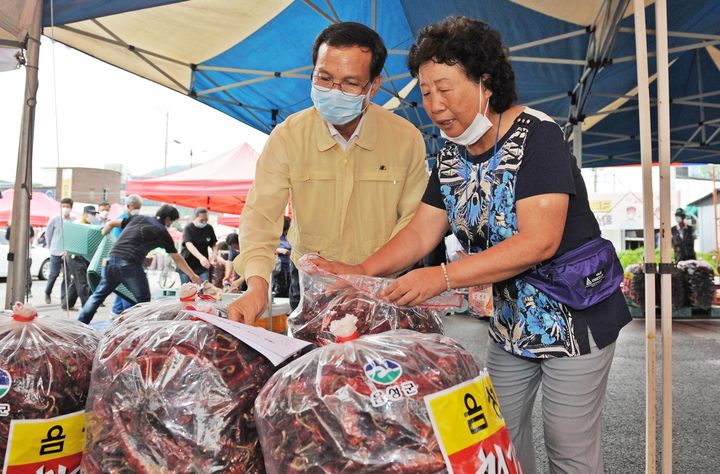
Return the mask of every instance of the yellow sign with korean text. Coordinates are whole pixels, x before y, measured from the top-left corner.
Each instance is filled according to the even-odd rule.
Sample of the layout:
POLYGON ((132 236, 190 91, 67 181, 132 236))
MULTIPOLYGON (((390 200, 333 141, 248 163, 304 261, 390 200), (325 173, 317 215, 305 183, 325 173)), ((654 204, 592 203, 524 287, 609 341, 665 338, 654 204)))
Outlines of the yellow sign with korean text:
POLYGON ((498 399, 487 372, 483 371, 479 377, 447 389, 425 397, 425 403, 429 413, 434 431, 442 451, 449 472, 457 474, 484 472, 505 472, 509 474, 516 474, 521 472, 504 420, 501 414, 498 399))
POLYGON ((85 441, 85 425, 86 417, 85 412, 81 411, 49 419, 37 420, 11 420, 3 471, 4 474, 19 474, 43 472, 78 472, 85 441))

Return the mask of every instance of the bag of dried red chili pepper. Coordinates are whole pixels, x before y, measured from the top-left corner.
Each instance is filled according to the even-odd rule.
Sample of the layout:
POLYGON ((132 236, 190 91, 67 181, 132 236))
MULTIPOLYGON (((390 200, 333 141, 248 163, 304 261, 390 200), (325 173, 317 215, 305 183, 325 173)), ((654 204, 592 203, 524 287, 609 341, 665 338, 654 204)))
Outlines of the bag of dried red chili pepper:
POLYGON ((264 473, 261 451, 253 418, 253 404, 258 392, 274 371, 272 364, 263 356, 233 336, 210 324, 196 319, 176 305, 174 317, 166 301, 154 303, 163 311, 145 311, 145 316, 129 314, 123 322, 113 325, 100 343, 93 369, 87 415, 87 442, 82 467, 84 473, 123 472, 264 473))
POLYGON ((300 273, 301 295, 300 304, 288 318, 289 333, 294 337, 322 345, 335 342, 335 338, 329 330, 331 322, 342 319, 347 314, 355 315, 358 319, 357 329, 360 335, 381 333, 392 330, 409 329, 424 333, 444 333, 441 317, 462 305, 464 299, 458 294, 443 294, 429 300, 422 305, 410 307, 395 305, 379 296, 383 289, 391 283, 392 279, 355 275, 336 275, 320 269, 313 262, 315 255, 308 254, 302 257, 298 264, 300 273))
MULTIPOLYGON (((319 348, 290 363, 275 374, 260 392, 255 405, 255 415, 268 473, 290 474, 303 472, 342 473, 445 473, 445 464, 423 397, 476 377, 479 371, 471 355, 452 339, 436 334, 423 334, 406 329, 368 336, 319 348)), ((346 336, 349 330, 337 335, 346 336)))
POLYGON ((129 321, 168 320, 173 320, 182 310, 196 310, 219 316, 227 317, 227 305, 217 300, 213 297, 199 293, 197 284, 187 283, 180 287, 177 298, 166 298, 144 303, 140 303, 124 311, 115 321, 115 325, 129 321))
POLYGON ((37 312, 31 307, 16 303, 11 314, 5 311, 0 318, 0 447, 5 463, 5 473, 22 472, 30 466, 33 472, 58 472, 62 467, 69 473, 79 466, 82 453, 84 414, 92 363, 98 343, 97 333, 82 323, 52 318, 37 318, 37 312))

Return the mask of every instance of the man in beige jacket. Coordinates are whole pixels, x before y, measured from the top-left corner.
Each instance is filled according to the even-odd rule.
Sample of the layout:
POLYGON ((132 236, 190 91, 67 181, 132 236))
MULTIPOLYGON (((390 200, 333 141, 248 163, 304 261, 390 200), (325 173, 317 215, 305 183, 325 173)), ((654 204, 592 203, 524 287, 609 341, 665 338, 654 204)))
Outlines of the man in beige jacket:
MULTIPOLYGON (((313 69, 311 95, 314 106, 292 115, 273 130, 257 163, 255 180, 242 213, 239 234, 241 252, 234 261, 234 269, 247 280, 248 290, 229 307, 230 319, 252 324, 267 308, 268 284, 283 223, 283 212, 291 195, 293 221, 287 236, 292 246, 291 259, 296 263, 303 254, 314 252, 328 258, 350 263, 360 262, 385 243, 409 222, 420 201, 428 180, 424 142, 420 133, 411 123, 370 102, 381 86, 381 73, 387 53, 381 38, 371 29, 358 23, 346 22, 332 25, 321 32, 313 47, 313 69)), ((298 292, 297 272, 293 272, 292 284, 298 292)))

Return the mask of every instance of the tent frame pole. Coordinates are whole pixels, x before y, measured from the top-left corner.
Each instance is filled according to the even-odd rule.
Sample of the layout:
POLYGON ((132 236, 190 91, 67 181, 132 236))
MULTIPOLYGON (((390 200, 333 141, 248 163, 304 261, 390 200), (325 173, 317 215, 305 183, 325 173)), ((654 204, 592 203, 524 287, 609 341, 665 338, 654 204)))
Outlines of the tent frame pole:
POLYGON ((695 62, 698 76, 697 80, 698 86, 698 92, 700 96, 699 105, 699 114, 702 131, 701 134, 701 141, 702 143, 706 142, 706 129, 704 125, 705 116, 704 103, 704 93, 703 86, 702 69, 700 59, 700 50, 695 50, 695 62))
MULTIPOLYGON (((566 139, 570 139, 574 128, 582 123, 585 117, 583 111, 595 78, 610 60, 614 43, 617 36, 620 22, 624 13, 627 9, 630 0, 603 0, 592 26, 585 59, 581 61, 573 60, 559 60, 552 58, 546 62, 556 64, 572 64, 585 66, 571 93, 571 102, 567 119, 564 130, 566 139)), ((510 61, 530 61, 539 60, 542 58, 526 58, 514 56, 510 56, 510 61)))
POLYGON ((579 169, 582 169, 583 157, 583 140, 582 142, 583 134, 582 128, 579 124, 574 127, 573 140, 573 153, 576 159, 577 165, 579 169))
MULTIPOLYGON (((670 268, 672 259, 671 234, 669 218, 671 214, 670 203, 671 183, 670 168, 670 133, 668 41, 667 28, 667 0, 656 0, 655 5, 657 68, 657 81, 658 101, 657 106, 658 128, 658 156, 660 176, 661 267, 670 268)), ((672 473, 672 311, 671 272, 668 270, 661 272, 661 318, 662 340, 662 473, 667 474, 672 473)))
POLYGON ((717 180, 716 167, 713 163, 712 168, 712 189, 713 211, 713 222, 715 242, 715 264, 716 270, 719 266, 720 260, 718 257, 720 254, 720 242, 719 238, 718 217, 718 209, 717 186, 716 182, 717 180))
POLYGON ((28 31, 25 93, 23 105, 23 112, 14 191, 14 197, 12 213, 12 231, 10 237, 8 257, 8 272, 5 303, 5 308, 10 308, 15 301, 25 301, 28 274, 30 210, 30 200, 32 196, 32 162, 35 115, 35 109, 37 100, 39 56, 42 27, 42 1, 36 0, 33 12, 33 18, 28 31))
POLYGON ((644 0, 633 0, 635 31, 635 42, 637 55, 639 59, 636 64, 637 74, 640 130, 640 143, 642 170, 644 230, 645 296, 645 352, 646 372, 645 389, 646 393, 645 414, 645 470, 647 474, 655 473, 656 467, 656 326, 655 303, 655 252, 652 174, 652 153, 648 63, 647 58, 647 39, 645 33, 646 28, 644 0))

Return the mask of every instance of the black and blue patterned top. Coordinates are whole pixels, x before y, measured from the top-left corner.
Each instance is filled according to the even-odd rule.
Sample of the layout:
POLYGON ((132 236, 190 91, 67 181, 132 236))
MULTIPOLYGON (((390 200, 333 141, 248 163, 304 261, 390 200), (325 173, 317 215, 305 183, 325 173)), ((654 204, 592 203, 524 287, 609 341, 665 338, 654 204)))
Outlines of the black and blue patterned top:
MULTIPOLYGON (((564 232, 556 257, 600 235, 599 227, 590 209, 584 181, 559 127, 549 116, 526 107, 505 135, 499 138, 496 147, 478 156, 471 156, 464 147, 448 142, 440 152, 423 200, 427 204, 446 210, 452 231, 467 250, 477 253, 510 237, 518 232, 516 201, 533 196, 550 193, 568 193, 570 198, 564 232)), ((589 353, 588 326, 597 345, 601 348, 615 341, 620 330, 631 318, 621 291, 597 305, 582 311, 572 310, 517 277, 493 284, 495 312, 489 327, 490 336, 505 351, 528 358, 570 357, 589 353)))

